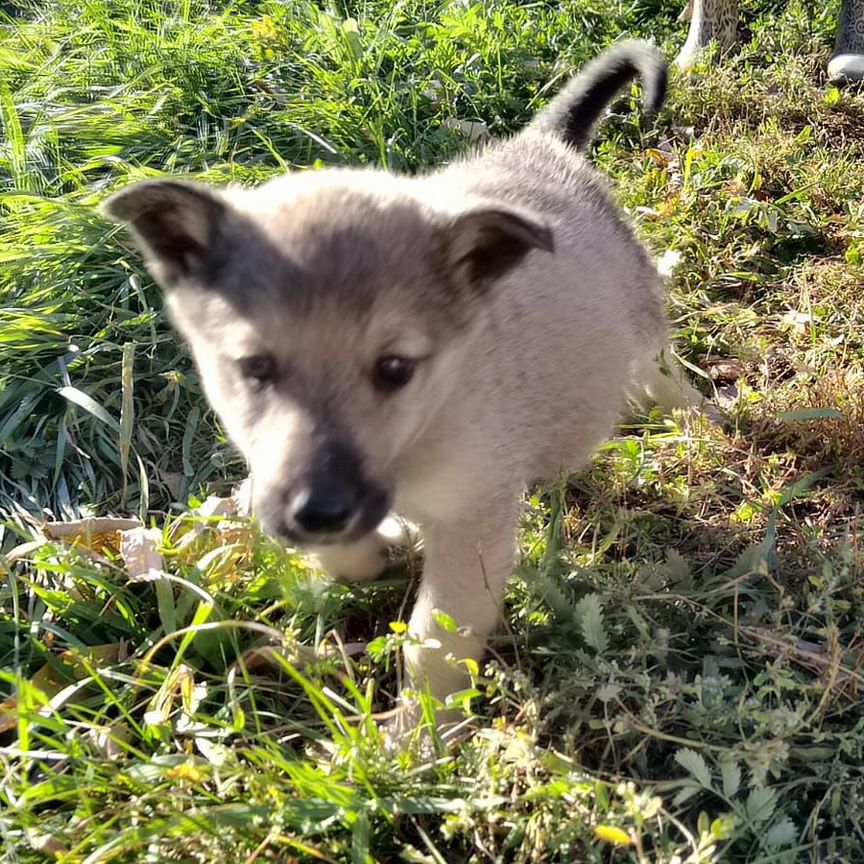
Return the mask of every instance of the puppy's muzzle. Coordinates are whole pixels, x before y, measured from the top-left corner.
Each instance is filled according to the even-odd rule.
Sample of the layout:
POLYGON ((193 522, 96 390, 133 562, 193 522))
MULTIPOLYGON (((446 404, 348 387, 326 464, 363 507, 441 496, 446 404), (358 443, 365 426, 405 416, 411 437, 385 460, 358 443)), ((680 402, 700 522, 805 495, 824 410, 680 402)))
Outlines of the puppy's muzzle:
POLYGON ((260 495, 256 501, 256 509, 264 529, 271 535, 279 536, 299 545, 316 546, 350 542, 359 539, 373 530, 384 520, 392 504, 392 495, 386 486, 369 477, 360 457, 352 447, 338 440, 324 438, 312 451, 304 469, 296 473, 286 469, 283 478, 259 478, 260 495))
POLYGON ((343 543, 358 539, 373 530, 384 520, 392 504, 391 496, 382 488, 366 483, 359 486, 341 478, 327 478, 299 486, 286 495, 282 513, 280 530, 274 531, 298 543, 313 544, 343 543))
POLYGON ((339 534, 347 527, 356 510, 355 491, 347 485, 332 481, 300 489, 288 503, 287 512, 288 522, 307 535, 339 534))

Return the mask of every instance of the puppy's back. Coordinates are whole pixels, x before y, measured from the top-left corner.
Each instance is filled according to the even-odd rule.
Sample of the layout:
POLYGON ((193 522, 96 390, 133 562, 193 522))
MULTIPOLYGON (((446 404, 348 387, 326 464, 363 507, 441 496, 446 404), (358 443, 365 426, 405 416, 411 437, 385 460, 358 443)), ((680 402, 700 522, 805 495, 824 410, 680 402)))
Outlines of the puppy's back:
MULTIPOLYGON (((662 287, 654 264, 614 202, 605 181, 573 144, 586 142, 602 105, 576 78, 546 112, 520 134, 497 145, 480 156, 457 163, 425 180, 438 195, 443 187, 453 196, 502 201, 534 213, 553 230, 554 254, 533 253, 494 287, 488 310, 488 328, 478 341, 468 394, 482 394, 484 409, 495 413, 503 430, 527 458, 523 471, 540 475, 583 461, 605 439, 623 409, 625 393, 667 340, 662 287), (589 106, 589 114, 567 109, 568 90, 578 105, 589 106), (576 128, 585 131, 574 138, 576 128)), ((602 56, 589 77, 610 92, 610 81, 621 83, 627 76, 603 77, 602 56)), ((642 68, 655 68, 656 52, 639 43, 636 51, 642 68)), ((626 49, 613 56, 613 69, 625 65, 626 49)), ((630 78, 640 66, 633 63, 625 69, 630 78)))

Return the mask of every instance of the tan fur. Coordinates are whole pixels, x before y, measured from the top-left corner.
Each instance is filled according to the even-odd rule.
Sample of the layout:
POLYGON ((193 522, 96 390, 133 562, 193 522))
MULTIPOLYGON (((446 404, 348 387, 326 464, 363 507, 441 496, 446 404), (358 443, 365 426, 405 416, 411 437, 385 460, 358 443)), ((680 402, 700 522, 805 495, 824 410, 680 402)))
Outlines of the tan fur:
POLYGON ((580 467, 614 427, 628 393, 645 391, 677 408, 701 399, 681 377, 660 375, 655 360, 667 345, 660 282, 655 267, 611 202, 601 179, 564 138, 553 134, 547 121, 485 153, 421 178, 398 177, 375 171, 334 170, 293 174, 254 189, 167 188, 120 192, 108 211, 130 224, 165 290, 172 316, 191 346, 210 400, 252 467, 256 507, 267 529, 290 536, 292 491, 324 473, 329 484, 350 470, 358 497, 357 511, 341 534, 303 538, 341 578, 370 578, 383 562, 384 543, 365 521, 380 519, 383 502, 421 527, 425 549, 425 568, 409 629, 420 641, 436 640, 441 645, 408 650, 410 677, 442 698, 465 684, 464 667, 447 659, 481 658, 487 637, 500 619, 504 585, 513 565, 519 494, 531 480, 580 467), (404 388, 384 396, 370 384, 377 359, 391 354, 419 359, 416 374, 404 388), (275 360, 280 376, 265 392, 254 392, 237 372, 238 359, 264 352, 275 360), (435 622, 435 609, 448 613, 464 630, 445 633, 435 622), (190 231, 177 232, 189 210, 190 231), (202 226, 210 226, 210 239, 202 241, 202 226))

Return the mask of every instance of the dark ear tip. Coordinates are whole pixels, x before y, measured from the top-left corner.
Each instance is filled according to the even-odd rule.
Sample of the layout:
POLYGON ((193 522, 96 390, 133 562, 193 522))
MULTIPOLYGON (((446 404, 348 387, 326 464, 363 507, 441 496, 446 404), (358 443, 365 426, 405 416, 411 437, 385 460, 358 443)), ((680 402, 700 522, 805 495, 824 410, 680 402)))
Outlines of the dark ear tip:
POLYGON ((173 181, 151 180, 145 180, 130 183, 110 195, 102 204, 100 209, 104 215, 113 221, 123 223, 132 222, 145 210, 157 204, 170 200, 173 188, 177 185, 173 181))
POLYGON ((527 233, 530 240, 530 245, 539 250, 549 253, 554 253, 555 247, 554 231, 545 221, 533 220, 530 222, 521 221, 522 228, 527 229, 527 233))
POLYGON ((157 208, 162 208, 183 203, 193 202, 212 204, 217 200, 207 188, 195 183, 184 181, 154 179, 131 183, 110 195, 101 205, 100 210, 109 219, 116 222, 127 223, 132 222, 144 212, 157 208))
POLYGON ((129 201, 130 191, 132 187, 128 187, 112 194, 100 204, 99 210, 102 215, 111 221, 120 223, 130 221, 133 214, 129 201))

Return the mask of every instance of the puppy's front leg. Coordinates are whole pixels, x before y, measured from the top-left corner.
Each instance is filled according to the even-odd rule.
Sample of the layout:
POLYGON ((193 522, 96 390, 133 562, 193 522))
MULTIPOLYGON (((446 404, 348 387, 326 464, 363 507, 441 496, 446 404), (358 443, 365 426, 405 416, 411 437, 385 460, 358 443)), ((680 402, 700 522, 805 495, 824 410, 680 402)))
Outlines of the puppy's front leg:
POLYGON ((467 670, 457 661, 467 658, 479 661, 485 652, 487 638, 500 619, 504 588, 514 562, 516 515, 516 495, 512 500, 483 514, 481 519, 458 524, 424 525, 425 567, 416 603, 410 619, 409 632, 423 642, 430 639, 440 643, 440 647, 413 645, 406 648, 406 665, 411 686, 420 689, 428 685, 433 696, 442 701, 450 694, 464 688, 468 682, 467 670), (436 622, 435 610, 445 612, 457 623, 458 632, 450 632, 436 622))

